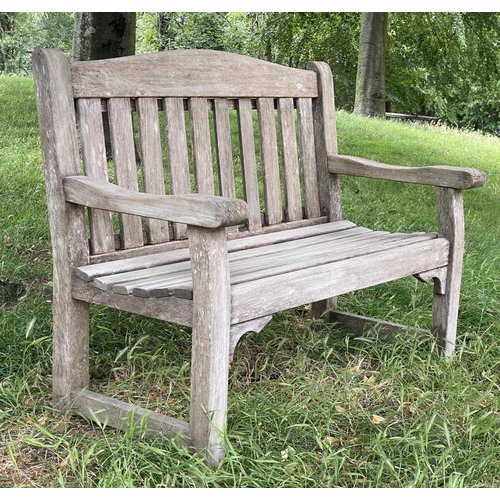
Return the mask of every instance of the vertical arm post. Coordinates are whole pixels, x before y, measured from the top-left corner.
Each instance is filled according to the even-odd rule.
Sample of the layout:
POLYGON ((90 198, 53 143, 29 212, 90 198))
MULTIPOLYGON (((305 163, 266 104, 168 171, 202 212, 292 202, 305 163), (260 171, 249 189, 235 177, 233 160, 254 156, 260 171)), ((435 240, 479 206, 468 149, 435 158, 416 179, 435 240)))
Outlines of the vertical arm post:
POLYGON ((464 244, 464 223, 463 196, 461 190, 437 187, 436 196, 438 227, 439 236, 447 239, 450 244, 449 258, 445 290, 444 294, 434 293, 431 330, 436 337, 438 348, 447 357, 451 357, 455 347, 460 292, 464 244))
POLYGON ((207 449, 207 462, 213 466, 224 456, 223 439, 227 411, 231 304, 229 266, 225 228, 215 229, 208 229, 195 226, 188 226, 188 235, 192 269, 193 291, 192 359, 191 370, 190 432, 191 444, 196 450, 207 449))

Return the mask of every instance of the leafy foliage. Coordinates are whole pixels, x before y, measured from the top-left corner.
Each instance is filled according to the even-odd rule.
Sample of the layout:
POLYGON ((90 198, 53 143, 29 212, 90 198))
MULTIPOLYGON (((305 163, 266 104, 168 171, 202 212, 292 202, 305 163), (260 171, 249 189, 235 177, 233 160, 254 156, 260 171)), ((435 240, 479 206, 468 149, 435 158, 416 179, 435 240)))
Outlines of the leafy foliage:
POLYGON ((0 13, 0 71, 9 74, 31 74, 31 53, 33 49, 38 47, 49 48, 59 48, 69 55, 71 50, 73 31, 73 13, 63 12, 16 12, 12 13, 0 13))

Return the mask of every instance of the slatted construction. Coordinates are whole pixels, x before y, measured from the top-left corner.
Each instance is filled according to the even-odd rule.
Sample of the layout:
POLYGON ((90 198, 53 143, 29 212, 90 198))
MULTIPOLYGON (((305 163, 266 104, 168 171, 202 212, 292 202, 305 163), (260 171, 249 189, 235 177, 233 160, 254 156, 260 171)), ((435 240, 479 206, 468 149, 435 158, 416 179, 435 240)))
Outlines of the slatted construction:
MULTIPOLYGON (((310 71, 292 70, 293 79, 288 76, 281 85, 275 83, 269 88, 245 77, 240 58, 236 59, 238 67, 232 67, 230 56, 218 75, 213 76, 213 86, 205 84, 200 92, 200 74, 207 71, 214 72, 210 51, 200 59, 199 54, 183 53, 176 56, 195 58, 178 68, 170 66, 167 72, 185 71, 186 67, 192 67, 198 71, 180 88, 164 85, 147 89, 136 87, 124 87, 119 96, 109 96, 109 67, 101 61, 92 63, 96 68, 91 81, 103 83, 88 88, 88 64, 84 77, 79 72, 78 62, 72 69, 85 175, 105 180, 113 176, 115 184, 128 189, 155 194, 184 194, 192 192, 244 198, 249 208, 249 220, 245 229, 252 233, 257 233, 268 227, 291 222, 293 226, 322 222, 327 219, 321 217, 314 139, 312 99, 318 95, 315 74, 310 71), (109 120, 112 164, 111 176, 108 172, 103 121, 103 117, 109 120), (234 84, 227 77, 236 75, 242 83, 235 94, 234 84), (138 96, 146 91, 154 96, 138 96)), ((120 236, 117 244, 110 215, 91 208, 89 217, 92 255, 113 253, 116 248, 124 250, 186 238, 186 225, 151 219, 142 222, 138 216, 119 215, 120 236)), ((145 56, 136 70, 156 64, 150 56, 145 56)))
MULTIPOLYGON (((229 362, 238 339, 246 332, 262 330, 275 312, 312 302, 316 316, 335 305, 335 296, 411 275, 435 283, 431 328, 441 350, 451 357, 456 331, 463 248, 463 212, 461 190, 483 185, 483 172, 444 166, 410 170, 337 154, 332 75, 326 63, 310 63, 307 70, 292 69, 240 55, 200 50, 171 52, 69 64, 61 51, 35 50, 33 62, 54 262, 53 339, 53 405, 122 428, 132 405, 89 391, 89 304, 98 304, 192 327, 190 423, 139 410, 134 418, 148 414, 150 432, 180 433, 194 449, 207 449, 207 459, 212 465, 224 456, 222 432, 225 424, 229 362), (436 186, 438 233, 393 234, 359 227, 341 217, 339 173, 436 186), (109 146, 105 133, 109 126, 109 146)), ((406 327, 335 311, 334 320, 359 332, 374 324, 387 331, 406 327)))

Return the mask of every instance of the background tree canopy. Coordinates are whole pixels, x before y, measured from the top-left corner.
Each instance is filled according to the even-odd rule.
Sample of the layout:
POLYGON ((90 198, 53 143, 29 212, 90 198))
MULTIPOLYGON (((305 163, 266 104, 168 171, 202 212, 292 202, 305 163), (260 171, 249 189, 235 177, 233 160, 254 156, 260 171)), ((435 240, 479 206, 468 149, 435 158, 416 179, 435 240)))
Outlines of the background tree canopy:
MULTIPOLYGON (((388 14, 385 71, 386 109, 393 112, 434 115, 447 124, 476 129, 498 134, 500 130, 500 13, 397 12, 388 14)), ((361 18, 360 13, 316 12, 268 12, 262 13, 191 12, 137 13, 136 52, 191 48, 208 48, 242 53, 295 67, 304 68, 309 60, 321 60, 329 63, 334 74, 336 106, 350 111, 354 108, 361 18)), ((73 37, 73 13, 0 13, 0 72, 26 74, 30 73, 30 51, 36 47, 58 47, 70 56, 73 37)))

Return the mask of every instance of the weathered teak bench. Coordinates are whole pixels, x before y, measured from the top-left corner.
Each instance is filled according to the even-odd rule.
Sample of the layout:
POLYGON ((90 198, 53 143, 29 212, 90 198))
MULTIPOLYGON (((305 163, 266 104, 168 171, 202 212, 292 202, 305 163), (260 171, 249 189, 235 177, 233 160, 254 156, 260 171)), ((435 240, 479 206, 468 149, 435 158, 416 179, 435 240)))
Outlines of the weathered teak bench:
MULTIPOLYGON (((208 460, 214 464, 224 455, 222 440, 227 404, 228 367, 236 343, 244 332, 261 330, 275 312, 310 303, 315 316, 335 307, 337 295, 412 275, 435 284, 431 329, 442 352, 451 357, 455 342, 464 238, 462 190, 483 185, 485 175, 479 170, 439 166, 418 168, 397 167, 337 154, 332 74, 325 63, 311 62, 306 70, 293 69, 239 55, 205 50, 176 51, 70 64, 60 51, 43 49, 33 52, 33 65, 53 248, 53 401, 60 409, 72 409, 85 416, 121 426, 124 415, 134 406, 89 391, 89 303, 98 304, 192 327, 191 399, 189 424, 148 411, 149 429, 174 435, 180 432, 194 449, 207 449, 208 460), (436 185, 438 233, 393 234, 371 230, 342 219, 339 180, 340 174, 436 185), (102 116, 109 120, 112 166, 108 165, 102 116), (239 147, 234 147, 230 129, 237 126, 239 147), (237 198, 240 184, 244 200, 237 198)), ((368 319, 335 312, 335 321, 356 326, 368 319)))

